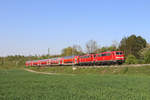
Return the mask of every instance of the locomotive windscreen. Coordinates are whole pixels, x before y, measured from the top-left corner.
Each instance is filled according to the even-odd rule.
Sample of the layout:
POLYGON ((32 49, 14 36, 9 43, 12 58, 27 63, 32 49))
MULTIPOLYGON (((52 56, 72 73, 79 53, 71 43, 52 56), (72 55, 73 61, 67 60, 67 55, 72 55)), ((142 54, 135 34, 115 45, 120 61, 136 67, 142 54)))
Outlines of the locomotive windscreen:
POLYGON ((116 52, 116 55, 122 55, 124 53, 122 52, 116 52))

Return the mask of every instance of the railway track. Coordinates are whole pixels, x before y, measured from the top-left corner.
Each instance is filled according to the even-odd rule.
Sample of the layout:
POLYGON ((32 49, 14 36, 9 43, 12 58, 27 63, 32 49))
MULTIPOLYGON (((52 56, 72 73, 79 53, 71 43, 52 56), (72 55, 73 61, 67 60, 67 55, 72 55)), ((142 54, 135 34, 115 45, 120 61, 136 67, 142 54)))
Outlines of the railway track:
POLYGON ((96 66, 97 65, 93 66, 73 66, 71 67, 84 68, 97 68, 110 67, 139 67, 146 66, 150 66, 150 64, 132 64, 128 65, 108 65, 96 66))
MULTIPOLYGON (((82 69, 91 68, 100 68, 111 67, 111 68, 115 67, 113 68, 117 67, 115 68, 120 67, 137 67, 150 66, 150 64, 134 64, 130 65, 113 65, 107 66, 109 65, 101 66, 69 66, 72 67, 72 70, 75 70, 79 68, 84 68, 82 69)), ((30 72, 38 74, 42 74, 51 75, 63 75, 59 73, 42 72, 40 72, 26 68, 23 70, 30 72)), ((41 67, 44 68, 50 68, 47 66, 43 67, 45 66, 41 67)), ((64 75, 68 75, 69 74, 62 74, 64 75)), ((74 75, 75 74, 71 74, 69 75, 74 75)), ((56 67, 56 66, 55 65, 55 67, 56 67)), ((59 65, 59 67, 60 67, 60 66, 59 65)))
MULTIPOLYGON (((69 66, 75 68, 97 68, 110 67, 137 67, 150 66, 150 64, 133 64, 127 65, 123 64, 125 65, 103 65, 99 66, 95 65, 91 66, 83 66, 71 65, 67 65, 69 68, 69 66)), ((62 66, 40 66, 43 68, 56 67, 64 67, 62 66)), ((64 66, 65 66, 65 65, 64 64, 64 66)))

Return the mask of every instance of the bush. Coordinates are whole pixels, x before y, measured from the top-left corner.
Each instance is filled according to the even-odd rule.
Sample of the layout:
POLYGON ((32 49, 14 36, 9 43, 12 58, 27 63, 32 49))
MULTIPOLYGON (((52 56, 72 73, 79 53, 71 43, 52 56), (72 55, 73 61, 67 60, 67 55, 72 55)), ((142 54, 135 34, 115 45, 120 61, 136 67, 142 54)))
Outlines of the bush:
POLYGON ((128 55, 128 56, 125 62, 127 64, 137 64, 138 61, 137 60, 135 56, 133 55, 128 55))
POLYGON ((144 56, 144 59, 145 63, 150 63, 150 50, 146 52, 144 56))
POLYGON ((138 59, 137 62, 139 64, 145 64, 145 60, 143 59, 138 59))

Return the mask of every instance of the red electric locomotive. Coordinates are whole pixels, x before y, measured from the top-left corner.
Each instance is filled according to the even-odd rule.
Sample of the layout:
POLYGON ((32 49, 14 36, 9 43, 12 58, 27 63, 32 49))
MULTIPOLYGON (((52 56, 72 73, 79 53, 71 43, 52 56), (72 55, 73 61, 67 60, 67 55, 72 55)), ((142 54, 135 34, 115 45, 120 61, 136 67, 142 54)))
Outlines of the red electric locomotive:
POLYGON ((111 52, 105 52, 98 54, 96 54, 95 59, 95 63, 99 65, 104 64, 117 64, 115 63, 119 64, 122 64, 123 63, 125 59, 124 60, 124 55, 122 51, 113 51, 111 52))

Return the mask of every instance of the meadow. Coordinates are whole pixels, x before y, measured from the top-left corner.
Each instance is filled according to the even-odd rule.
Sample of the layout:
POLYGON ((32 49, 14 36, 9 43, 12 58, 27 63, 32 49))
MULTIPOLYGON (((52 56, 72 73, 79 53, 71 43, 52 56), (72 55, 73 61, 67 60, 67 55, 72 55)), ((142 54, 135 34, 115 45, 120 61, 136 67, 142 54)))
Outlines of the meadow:
POLYGON ((102 67, 90 66, 91 67, 86 66, 82 67, 83 66, 78 67, 80 66, 73 66, 77 69, 75 70, 73 70, 72 66, 59 66, 43 67, 29 67, 28 69, 34 70, 40 72, 56 73, 67 74, 91 74, 106 75, 106 74, 113 75, 149 75, 150 77, 150 65, 145 65, 137 66, 137 68, 134 64, 134 66, 130 65, 125 65, 121 66, 100 66, 102 67))
MULTIPOLYGON (((71 69, 67 67, 63 69, 58 67, 58 68, 37 69, 33 69, 38 71, 55 72, 60 72, 61 74, 52 75, 38 74, 25 71, 23 68, 4 69, 0 69, 0 100, 150 100, 150 66, 143 66, 145 67, 131 68, 126 68, 128 67, 122 68, 119 72, 118 70, 120 69, 116 68, 112 69, 110 68, 88 69, 79 69, 75 71, 71 71, 71 69), (110 70, 108 71, 104 73, 106 69, 110 70), (116 71, 113 73, 114 69, 116 71)), ((34 68, 29 68, 32 69, 34 68)))

